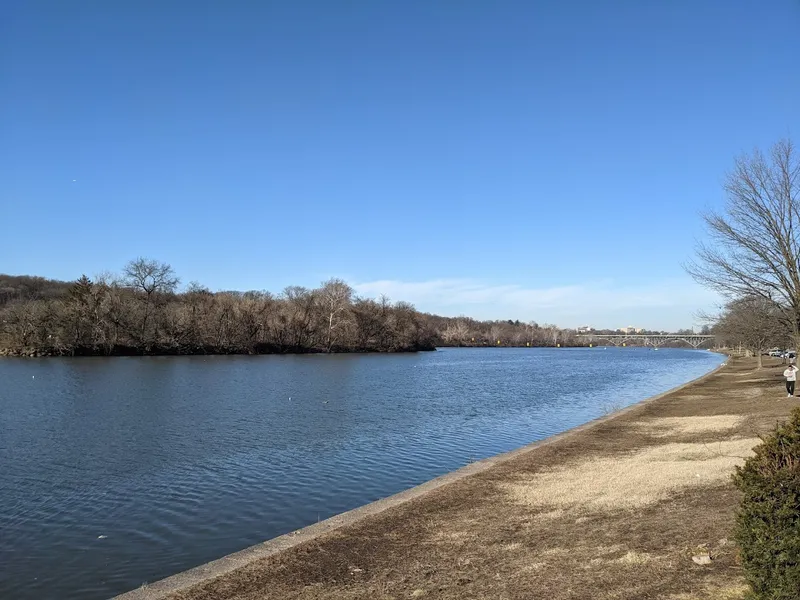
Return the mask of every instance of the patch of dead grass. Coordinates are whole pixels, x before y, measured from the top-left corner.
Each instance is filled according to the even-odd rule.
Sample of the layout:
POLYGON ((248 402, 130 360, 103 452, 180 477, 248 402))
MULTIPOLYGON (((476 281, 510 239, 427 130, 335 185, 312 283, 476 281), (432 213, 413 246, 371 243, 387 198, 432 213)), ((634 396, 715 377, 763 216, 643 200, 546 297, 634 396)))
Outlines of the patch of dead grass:
POLYGON ((555 548, 550 548, 541 552, 541 556, 550 557, 560 557, 567 556, 572 552, 566 548, 557 547, 553 547, 555 548))
POLYGON ((646 564, 657 559, 653 555, 642 552, 629 551, 624 555, 614 561, 618 563, 628 565, 639 565, 646 564))
POLYGON ((697 401, 704 400, 708 398, 708 396, 704 394, 685 394, 677 396, 681 400, 692 402, 697 401))
POLYGON ((709 444, 697 443, 672 443, 646 448, 622 457, 600 457, 538 473, 501 486, 514 501, 527 505, 602 510, 642 508, 666 499, 675 492, 691 487, 715 485, 727 479, 735 466, 741 464, 759 442, 756 437, 709 444))
POLYGON ((434 544, 446 543, 455 544, 463 544, 474 540, 478 535, 474 532, 463 529, 456 530, 440 530, 432 534, 430 542, 434 544))
POLYGON ((711 416, 672 417, 658 418, 632 423, 632 426, 644 429, 648 434, 660 437, 679 435, 688 435, 715 432, 728 431, 739 427, 746 421, 742 415, 716 415, 711 416))
POLYGON ((702 591, 694 593, 685 593, 669 596, 669 600, 744 600, 749 590, 748 586, 742 583, 737 583, 720 586, 707 586, 702 591))
POLYGON ((533 516, 533 521, 548 521, 558 519, 563 517, 566 515, 566 511, 560 508, 552 510, 541 512, 533 516))
POLYGON ((645 552, 628 551, 624 555, 614 558, 597 557, 590 560, 590 564, 594 567, 604 568, 610 565, 637 566, 651 563, 658 558, 645 552))
MULTIPOLYGON (((762 396, 766 393, 764 388, 757 388, 751 387, 749 388, 739 389, 735 389, 729 390, 729 395, 731 395, 740 398, 754 399, 762 396)), ((782 389, 779 391, 783 391, 782 389)))

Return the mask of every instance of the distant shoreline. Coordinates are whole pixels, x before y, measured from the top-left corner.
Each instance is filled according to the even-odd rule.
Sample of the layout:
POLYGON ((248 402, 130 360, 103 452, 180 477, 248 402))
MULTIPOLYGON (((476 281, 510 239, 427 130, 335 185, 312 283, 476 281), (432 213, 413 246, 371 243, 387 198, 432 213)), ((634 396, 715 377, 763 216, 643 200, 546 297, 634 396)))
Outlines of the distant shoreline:
MULTIPOLYGON (((482 344, 465 344, 457 345, 441 344, 429 345, 422 344, 405 348, 389 350, 373 348, 354 349, 350 348, 334 349, 329 352, 320 348, 260 347, 253 349, 220 348, 216 347, 152 347, 148 349, 126 346, 118 346, 110 349, 104 348, 80 348, 63 350, 48 348, 0 348, 0 357, 17 358, 101 357, 213 356, 244 356, 346 354, 406 354, 456 348, 472 349, 499 348, 535 349, 540 348, 562 349, 579 348, 615 348, 615 345, 579 344, 557 345, 531 345, 509 344, 496 345, 482 344)), ((663 349, 692 349, 682 345, 662 346, 663 349)), ((651 348, 647 346, 629 345, 626 348, 651 348)), ((697 350, 718 351, 710 348, 697 348, 697 350)))
POLYGON ((372 348, 358 349, 335 349, 330 352, 314 348, 281 348, 267 347, 250 350, 231 348, 205 347, 154 347, 147 349, 125 346, 120 346, 109 349, 105 348, 79 348, 67 350, 31 348, 0 348, 0 357, 21 358, 91 357, 197 356, 235 356, 329 354, 364 354, 368 353, 391 354, 400 354, 435 351, 436 345, 419 345, 411 347, 392 350, 381 350, 372 348))

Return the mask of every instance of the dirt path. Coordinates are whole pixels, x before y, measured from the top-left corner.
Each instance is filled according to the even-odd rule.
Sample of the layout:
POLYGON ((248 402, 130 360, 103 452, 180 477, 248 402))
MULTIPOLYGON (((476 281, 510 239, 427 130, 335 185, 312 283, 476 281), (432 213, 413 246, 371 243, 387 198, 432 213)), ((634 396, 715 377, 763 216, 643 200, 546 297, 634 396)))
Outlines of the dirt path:
MULTIPOLYGON (((737 496, 729 480, 733 468, 758 442, 757 438, 800 401, 786 398, 781 379, 782 366, 774 362, 758 373, 752 369, 754 362, 733 359, 725 369, 692 386, 543 447, 535 449, 411 501, 168 597, 172 600, 330 600, 424 598, 451 599, 674 599, 742 599, 744 590, 730 533, 737 496), (693 563, 692 555, 708 551, 714 560, 704 567, 693 563)), ((139 598, 161 598, 156 586, 138 591, 139 598)))

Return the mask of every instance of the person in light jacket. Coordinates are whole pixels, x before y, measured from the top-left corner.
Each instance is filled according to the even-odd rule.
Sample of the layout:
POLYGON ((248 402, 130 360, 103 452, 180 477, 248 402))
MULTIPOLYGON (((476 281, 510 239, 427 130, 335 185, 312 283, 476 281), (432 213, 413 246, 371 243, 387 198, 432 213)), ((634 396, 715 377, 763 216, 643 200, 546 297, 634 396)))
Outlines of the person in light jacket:
POLYGON ((797 375, 798 368, 794 364, 790 364, 783 374, 786 379, 786 388, 788 393, 786 397, 793 397, 794 395, 795 386, 797 375))

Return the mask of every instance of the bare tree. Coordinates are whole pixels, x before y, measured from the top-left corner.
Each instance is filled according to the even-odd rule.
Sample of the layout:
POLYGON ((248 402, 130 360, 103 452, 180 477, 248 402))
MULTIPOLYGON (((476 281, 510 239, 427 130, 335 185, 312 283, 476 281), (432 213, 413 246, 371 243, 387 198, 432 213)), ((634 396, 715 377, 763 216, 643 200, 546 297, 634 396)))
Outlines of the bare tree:
POLYGON ((386 324, 385 311, 379 303, 372 299, 359 298, 354 301, 351 311, 354 319, 355 333, 354 348, 366 348, 382 349, 386 333, 386 324))
POLYGON ((717 323, 718 334, 729 340, 735 345, 742 345, 758 357, 758 368, 762 368, 762 355, 764 350, 772 345, 785 343, 787 336, 787 330, 783 324, 779 310, 775 307, 774 303, 758 296, 748 296, 731 301, 727 304, 717 323))
POLYGON ((353 290, 347 283, 340 279, 333 278, 323 283, 318 293, 322 307, 325 313, 327 328, 326 343, 327 351, 330 352, 336 340, 334 333, 336 329, 341 328, 346 312, 350 307, 353 294, 353 290))
POLYGON ((398 301, 392 306, 388 316, 388 320, 389 326, 392 332, 392 350, 404 350, 414 346, 418 339, 421 331, 420 324, 417 317, 418 314, 413 304, 403 301, 398 301))
POLYGON ((124 284, 133 289, 142 293, 143 313, 141 319, 141 341, 146 344, 148 340, 147 326, 155 307, 159 294, 173 293, 180 281, 169 264, 141 257, 129 262, 124 269, 124 284))
POLYGON ((318 299, 316 293, 301 286, 290 286, 284 289, 281 297, 284 302, 285 310, 285 320, 282 325, 286 332, 286 338, 289 348, 295 351, 314 346, 314 325, 312 321, 318 299))
POLYGON ((544 324, 541 328, 547 339, 550 344, 551 342, 553 346, 557 346, 562 332, 556 325, 548 324, 544 324))
POLYGON ((686 266, 686 270, 699 282, 719 292, 728 299, 758 296, 774 306, 796 339, 800 342, 800 271, 798 263, 800 248, 800 160, 791 141, 782 139, 772 147, 767 158, 759 151, 737 159, 733 171, 727 175, 724 187, 728 200, 722 212, 710 212, 704 217, 712 243, 699 245, 696 259, 686 266))
POLYGON ((129 262, 124 269, 125 283, 131 287, 140 290, 149 296, 159 293, 173 293, 180 281, 169 264, 141 257, 129 262))
POLYGON ((459 346, 465 343, 470 333, 468 324, 465 319, 459 318, 449 324, 442 332, 442 339, 448 343, 454 343, 459 346))
POLYGON ((26 347, 32 344, 35 340, 35 336, 38 325, 40 312, 39 303, 33 300, 25 300, 11 305, 4 311, 2 323, 4 332, 20 346, 26 347))

